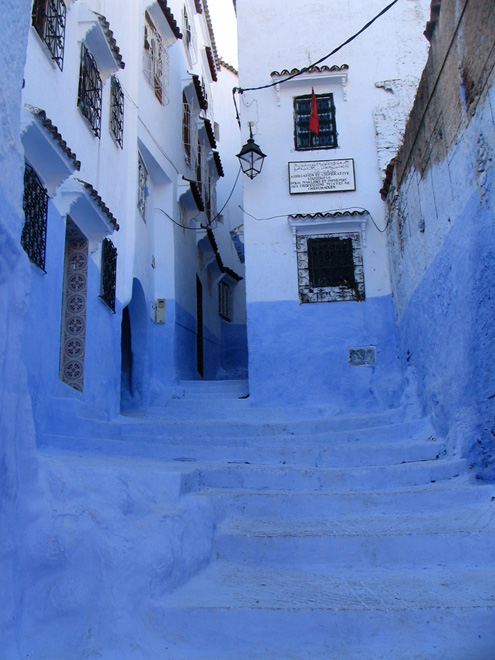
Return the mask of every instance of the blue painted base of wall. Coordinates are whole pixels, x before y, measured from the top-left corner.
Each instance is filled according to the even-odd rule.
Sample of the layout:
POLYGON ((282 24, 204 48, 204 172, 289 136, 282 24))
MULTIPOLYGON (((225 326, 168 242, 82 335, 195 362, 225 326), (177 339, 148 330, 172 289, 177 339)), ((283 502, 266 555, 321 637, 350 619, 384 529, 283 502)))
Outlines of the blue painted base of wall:
POLYGON ((297 405, 307 403, 324 403, 338 413, 379 409, 396 405, 401 395, 401 380, 396 344, 392 296, 378 298, 371 298, 362 303, 354 302, 321 303, 301 305, 294 301, 261 302, 249 304, 247 310, 248 323, 249 371, 250 395, 254 404, 297 405), (348 348, 370 346, 376 346, 376 366, 350 366, 348 362, 348 348))
MULTIPOLYGON (((247 349, 246 326, 231 324, 222 321, 221 328, 221 337, 216 336, 204 327, 203 357, 204 363, 204 380, 247 378, 247 349)), ((175 361, 178 377, 182 380, 196 380, 201 378, 197 368, 197 334, 196 319, 179 305, 176 302, 175 349, 175 361)))
POLYGON ((493 212, 481 205, 479 197, 476 193, 460 213, 437 256, 414 293, 398 327, 399 342, 404 362, 414 367, 424 408, 430 413, 440 434, 450 437, 454 449, 476 464, 480 477, 495 480, 495 277, 495 219, 493 212))
POLYGON ((222 334, 220 364, 220 369, 216 376, 219 378, 232 379, 246 379, 248 375, 247 329, 245 325, 222 322, 222 334))

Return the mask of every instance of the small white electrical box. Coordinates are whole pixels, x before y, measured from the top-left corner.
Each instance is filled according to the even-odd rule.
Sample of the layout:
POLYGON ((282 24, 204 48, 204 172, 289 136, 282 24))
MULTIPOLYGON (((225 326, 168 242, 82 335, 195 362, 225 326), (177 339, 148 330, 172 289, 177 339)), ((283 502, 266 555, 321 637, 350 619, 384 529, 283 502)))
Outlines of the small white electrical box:
POLYGON ((166 299, 157 299, 155 307, 155 323, 165 323, 166 301, 166 299))

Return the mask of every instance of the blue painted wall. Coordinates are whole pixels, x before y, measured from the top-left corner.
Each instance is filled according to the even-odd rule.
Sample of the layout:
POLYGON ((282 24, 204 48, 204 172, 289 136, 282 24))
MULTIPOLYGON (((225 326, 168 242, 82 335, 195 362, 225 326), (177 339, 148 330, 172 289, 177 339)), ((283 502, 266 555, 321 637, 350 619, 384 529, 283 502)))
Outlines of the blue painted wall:
POLYGON ((121 308, 117 305, 114 315, 99 298, 100 286, 100 269, 90 256, 88 263, 84 392, 80 393, 62 381, 59 376, 63 270, 65 243, 65 219, 58 214, 53 205, 49 203, 45 273, 31 264, 31 285, 23 339, 23 353, 29 377, 29 384, 38 434, 57 431, 62 422, 70 424, 70 417, 77 413, 83 416, 101 416, 108 419, 118 414, 120 407, 120 318, 121 308))
POLYGON ((245 324, 238 324, 222 321, 221 332, 221 347, 219 378, 223 377, 227 378, 246 379, 248 376, 248 358, 247 335, 247 329, 245 324))
POLYGON ((293 301, 284 301, 247 304, 249 346, 257 347, 249 355, 249 383, 253 402, 269 402, 280 404, 324 403, 338 412, 358 410, 369 410, 395 405, 400 395, 400 371, 397 357, 393 308, 391 296, 367 299, 364 303, 346 302, 303 304, 293 301), (376 345, 376 366, 349 366, 348 361, 348 348, 376 345))
POLYGON ((459 212, 457 219, 433 262, 415 291, 398 326, 401 352, 405 365, 412 366, 417 374, 419 390, 425 409, 431 413, 440 434, 450 437, 453 448, 468 458, 483 478, 495 479, 495 276, 495 217, 492 209, 482 203, 478 193, 474 193, 459 212))

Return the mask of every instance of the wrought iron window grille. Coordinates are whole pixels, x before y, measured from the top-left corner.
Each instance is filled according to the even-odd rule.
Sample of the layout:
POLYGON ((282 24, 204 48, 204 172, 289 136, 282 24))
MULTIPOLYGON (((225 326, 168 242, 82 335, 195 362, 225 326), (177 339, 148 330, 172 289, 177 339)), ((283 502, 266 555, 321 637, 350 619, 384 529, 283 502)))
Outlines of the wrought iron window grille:
POLYGON ((110 124, 110 129, 113 136, 118 145, 123 148, 124 109, 124 94, 119 80, 114 74, 111 79, 111 91, 110 124))
POLYGON ((196 33, 193 25, 189 17, 186 6, 183 6, 183 25, 184 43, 186 47, 186 52, 191 64, 197 64, 197 42, 196 33))
POLYGON ((88 121, 95 136, 100 137, 101 129, 102 82, 95 59, 83 42, 81 50, 81 58, 78 97, 78 105, 83 115, 88 121))
POLYGON ((26 164, 24 176, 24 185, 23 206, 25 217, 25 221, 21 235, 21 244, 32 263, 39 267, 45 273, 45 265, 47 220, 48 198, 47 192, 33 168, 26 164))
POLYGON ((204 181, 203 172, 203 161, 202 146, 198 136, 197 145, 196 171, 196 179, 201 195, 203 191, 203 179, 204 181))
POLYGON ((183 11, 184 35, 184 42, 187 48, 190 48, 192 44, 192 29, 190 21, 187 12, 185 5, 183 11))
POLYGON ((312 95, 306 95, 294 98, 294 130, 295 150, 302 150, 330 149, 338 147, 335 111, 335 107, 333 98, 333 94, 316 95, 319 126, 319 130, 318 135, 309 129, 309 124, 311 109, 311 103, 312 95))
POLYGON ((143 67, 143 73, 146 79, 153 89, 157 99, 163 106, 169 103, 168 93, 169 71, 169 57, 160 35, 147 11, 145 15, 144 38, 143 67))
POLYGON ((219 302, 219 313, 220 317, 229 322, 231 322, 233 317, 233 292, 231 287, 227 283, 223 281, 220 281, 218 286, 219 302))
POLYGON ((184 151, 186 163, 190 166, 192 161, 192 135, 191 124, 192 118, 190 106, 187 100, 185 93, 183 92, 182 134, 184 151))
POLYGON ((66 22, 66 6, 63 0, 35 0, 32 10, 32 24, 36 31, 47 47, 53 60, 62 72, 63 64, 65 40, 66 22))
POLYGON ((146 209, 147 205, 146 201, 148 194, 147 181, 148 177, 148 173, 144 164, 140 156, 138 159, 138 193, 137 206, 141 216, 146 223, 146 209))
POLYGON ((301 303, 322 302, 353 301, 363 301, 365 297, 363 265, 359 234, 347 233, 332 236, 324 235, 298 236, 296 241, 298 274, 299 295, 301 303))
POLYGON ((100 298, 111 311, 115 313, 116 287, 117 249, 109 239, 105 238, 102 243, 101 273, 100 298))

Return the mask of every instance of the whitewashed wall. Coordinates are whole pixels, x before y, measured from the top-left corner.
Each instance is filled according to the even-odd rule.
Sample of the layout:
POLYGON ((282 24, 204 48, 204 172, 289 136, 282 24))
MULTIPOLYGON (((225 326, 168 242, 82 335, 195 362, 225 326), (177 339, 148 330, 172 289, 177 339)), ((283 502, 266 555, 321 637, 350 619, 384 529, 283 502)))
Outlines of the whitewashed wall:
MULTIPOLYGON (((262 172, 253 182, 244 177, 247 293, 251 388, 283 400, 290 395, 288 363, 297 360, 300 377, 291 396, 295 401, 300 395, 334 401, 336 392, 343 389, 360 400, 359 389, 371 405, 392 392, 397 383, 376 385, 382 375, 388 382, 394 369, 395 340, 385 235, 376 228, 385 228, 385 208, 379 193, 382 183, 384 154, 398 145, 408 103, 412 101, 414 86, 420 76, 428 47, 423 35, 428 2, 416 0, 397 4, 360 37, 322 64, 330 66, 348 65, 347 80, 316 73, 282 84, 278 95, 276 88, 247 92, 237 97, 243 124, 243 142, 248 138, 248 123, 252 121, 254 138, 267 156, 262 172), (366 302, 299 304, 296 259, 287 215, 343 212, 348 209, 366 209, 372 218, 367 221, 363 256, 366 302), (293 97, 311 93, 312 86, 316 93, 334 93, 339 148, 326 150, 295 151, 294 146, 293 97), (325 193, 290 195, 288 181, 288 161, 354 159, 356 192, 325 193), (347 348, 374 344, 377 350, 377 367, 348 368, 347 348), (321 334, 318 350, 329 366, 317 378, 316 392, 309 394, 304 384, 311 382, 311 370, 319 368, 308 336, 316 326, 321 334), (324 337, 324 327, 341 327, 334 339, 324 337), (281 343, 281 334, 288 326, 291 330, 281 343), (266 339, 270 332, 275 335, 272 342, 266 339), (288 317, 283 321, 285 304, 288 317), (266 320, 273 313, 273 323, 266 320)), ((278 3, 241 0, 237 4, 239 27, 239 48, 240 88, 248 88, 272 82, 272 71, 299 69, 312 63, 346 40, 384 7, 380 1, 353 3, 290 2, 281 12, 278 3)))

